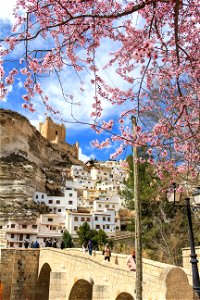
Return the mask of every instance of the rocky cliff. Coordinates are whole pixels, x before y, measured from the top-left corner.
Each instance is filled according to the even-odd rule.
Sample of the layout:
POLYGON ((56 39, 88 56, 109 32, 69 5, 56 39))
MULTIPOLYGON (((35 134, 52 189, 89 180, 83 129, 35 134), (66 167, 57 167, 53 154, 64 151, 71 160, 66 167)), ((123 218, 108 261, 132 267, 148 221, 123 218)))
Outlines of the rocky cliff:
POLYGON ((23 116, 13 111, 0 109, 0 130, 1 136, 0 140, 1 144, 0 150, 0 208, 1 218, 7 218, 36 217, 40 212, 48 210, 47 208, 39 206, 33 202, 33 195, 36 190, 53 195, 60 195, 62 190, 63 180, 62 174, 64 169, 69 167, 73 164, 78 164, 83 165, 83 162, 75 159, 68 153, 59 148, 58 144, 52 144, 44 138, 35 127, 31 125, 29 121, 23 116))

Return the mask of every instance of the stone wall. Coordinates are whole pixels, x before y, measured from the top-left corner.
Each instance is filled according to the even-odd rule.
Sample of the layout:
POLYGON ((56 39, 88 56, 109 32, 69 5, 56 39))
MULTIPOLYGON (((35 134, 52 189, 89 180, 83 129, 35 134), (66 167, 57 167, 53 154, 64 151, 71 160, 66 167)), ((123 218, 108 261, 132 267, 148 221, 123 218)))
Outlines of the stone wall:
MULTIPOLYGON (((183 267, 183 268, 190 269, 191 269, 191 265, 190 261, 191 257, 190 256, 191 252, 190 248, 183 248, 182 251, 183 267)), ((195 250, 199 263, 198 262, 199 267, 199 271, 200 269, 200 246, 196 246, 198 247, 195 247, 195 250)))
POLYGON ((35 300, 35 295, 38 272, 39 254, 40 250, 24 249, 17 250, 13 249, 1 249, 1 280, 3 284, 4 288, 3 293, 3 300, 35 300))

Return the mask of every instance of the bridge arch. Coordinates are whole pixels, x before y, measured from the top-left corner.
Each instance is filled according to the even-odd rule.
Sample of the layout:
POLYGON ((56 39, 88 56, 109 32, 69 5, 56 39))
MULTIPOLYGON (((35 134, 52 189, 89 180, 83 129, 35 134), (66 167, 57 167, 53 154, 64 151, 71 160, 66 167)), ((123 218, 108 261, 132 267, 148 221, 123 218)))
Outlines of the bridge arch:
POLYGON ((37 282, 36 289, 36 299, 49 300, 49 296, 50 278, 51 268, 48 263, 44 263, 44 264, 41 269, 40 272, 37 282))
POLYGON ((92 300, 93 283, 92 281, 88 281, 84 279, 80 279, 76 281, 72 287, 72 288, 69 295, 69 300, 92 300))
POLYGON ((117 297, 116 300, 134 300, 133 296, 130 294, 126 292, 124 292, 120 293, 117 297))
POLYGON ((117 291, 113 289, 114 295, 116 295, 114 299, 117 300, 133 300, 135 299, 133 295, 134 295, 134 290, 135 286, 131 284, 128 284, 124 282, 124 283, 121 284, 116 287, 118 287, 117 291))

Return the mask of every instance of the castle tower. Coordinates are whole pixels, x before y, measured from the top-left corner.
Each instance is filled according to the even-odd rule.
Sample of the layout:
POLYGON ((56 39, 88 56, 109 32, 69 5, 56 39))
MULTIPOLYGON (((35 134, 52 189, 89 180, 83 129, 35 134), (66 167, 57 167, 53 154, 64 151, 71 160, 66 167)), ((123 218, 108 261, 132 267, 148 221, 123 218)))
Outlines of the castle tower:
POLYGON ((44 123, 40 122, 39 125, 39 131, 43 137, 50 141, 60 141, 58 140, 65 142, 66 132, 66 130, 64 124, 58 124, 54 123, 50 117, 47 117, 45 122, 44 123))

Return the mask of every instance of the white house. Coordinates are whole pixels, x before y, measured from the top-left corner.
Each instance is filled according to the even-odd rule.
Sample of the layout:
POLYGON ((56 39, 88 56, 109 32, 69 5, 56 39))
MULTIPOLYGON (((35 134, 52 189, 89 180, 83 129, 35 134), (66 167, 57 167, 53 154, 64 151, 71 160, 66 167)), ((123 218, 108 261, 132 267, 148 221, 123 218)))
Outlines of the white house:
POLYGON ((65 216, 63 216, 59 214, 41 214, 39 219, 38 222, 38 231, 37 235, 38 241, 40 244, 42 243, 44 239, 50 238, 55 239, 59 242, 65 229, 65 216))
POLYGON ((4 231, 5 231, 7 243, 6 247, 12 247, 16 248, 21 247, 19 248, 24 247, 24 241, 27 240, 30 242, 35 241, 37 237, 38 231, 38 219, 34 222, 30 222, 29 220, 22 220, 18 222, 16 221, 10 220, 3 226, 4 231))
POLYGON ((85 210, 85 211, 80 212, 76 211, 66 211, 66 215, 65 226, 68 231, 73 237, 77 236, 77 232, 80 226, 81 225, 85 222, 87 222, 90 226, 91 229, 92 227, 92 215, 90 211, 85 210))
POLYGON ((68 187, 66 187, 64 191, 64 196, 47 196, 47 195, 43 193, 37 192, 34 195, 34 201, 38 203, 39 204, 46 204, 49 208, 52 213, 65 215, 65 213, 66 209, 73 210, 77 210, 77 201, 78 203, 77 196, 77 191, 72 188, 68 187))
POLYGON ((83 166, 77 165, 72 165, 71 168, 71 177, 74 178, 79 177, 77 178, 87 179, 91 176, 90 175, 87 170, 84 169, 83 166))
POLYGON ((93 211, 92 216, 93 214, 93 229, 100 230, 98 229, 103 229, 109 237, 110 236, 115 236, 115 229, 116 231, 115 224, 115 210, 113 209, 106 209, 103 211, 93 211))
POLYGON ((78 178, 74 178, 72 182, 72 180, 66 180, 65 185, 66 187, 70 187, 78 190, 81 189, 79 190, 87 189, 91 189, 95 188, 96 184, 96 182, 91 180, 92 179, 84 179, 80 178, 76 177, 78 178))

